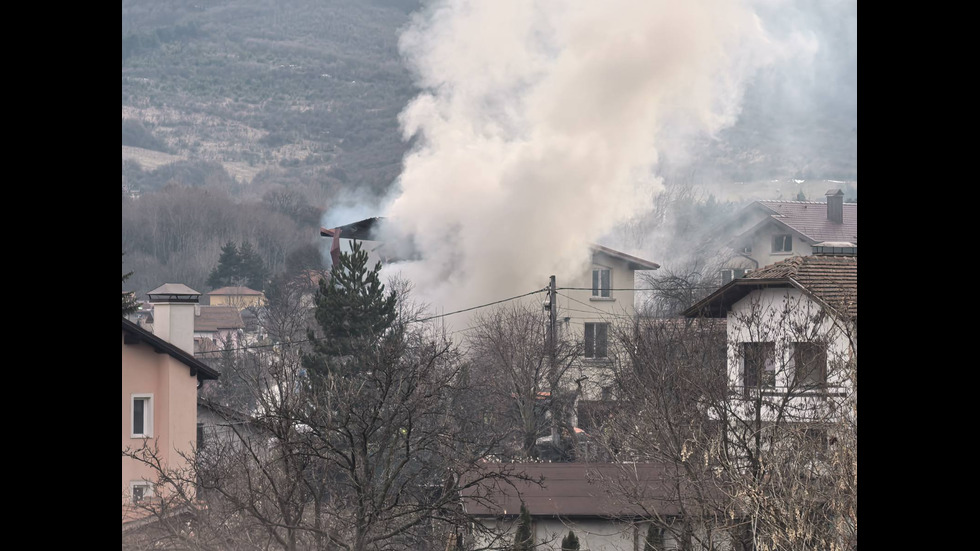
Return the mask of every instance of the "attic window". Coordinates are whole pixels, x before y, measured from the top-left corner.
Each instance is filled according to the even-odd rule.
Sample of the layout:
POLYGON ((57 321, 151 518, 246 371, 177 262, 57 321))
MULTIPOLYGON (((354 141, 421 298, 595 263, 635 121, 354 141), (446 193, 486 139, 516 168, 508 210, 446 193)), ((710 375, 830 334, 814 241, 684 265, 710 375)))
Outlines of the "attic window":
POLYGON ((792 236, 789 234, 782 234, 780 235, 774 235, 772 243, 772 252, 776 253, 779 252, 792 252, 792 236))

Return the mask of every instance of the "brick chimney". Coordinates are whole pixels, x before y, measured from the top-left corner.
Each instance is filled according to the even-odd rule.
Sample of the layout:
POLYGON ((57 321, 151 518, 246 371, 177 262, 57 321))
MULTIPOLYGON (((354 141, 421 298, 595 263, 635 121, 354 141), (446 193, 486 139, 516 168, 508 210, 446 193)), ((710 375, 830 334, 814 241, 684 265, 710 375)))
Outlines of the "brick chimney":
POLYGON ((154 306, 154 319, 153 330, 154 334, 189 353, 194 354, 194 329, 195 311, 201 294, 185 285, 168 283, 148 293, 149 299, 154 306))
POLYGON ((828 190, 826 194, 827 206, 827 219, 832 222, 839 224, 843 223, 843 202, 844 194, 839 188, 828 190))

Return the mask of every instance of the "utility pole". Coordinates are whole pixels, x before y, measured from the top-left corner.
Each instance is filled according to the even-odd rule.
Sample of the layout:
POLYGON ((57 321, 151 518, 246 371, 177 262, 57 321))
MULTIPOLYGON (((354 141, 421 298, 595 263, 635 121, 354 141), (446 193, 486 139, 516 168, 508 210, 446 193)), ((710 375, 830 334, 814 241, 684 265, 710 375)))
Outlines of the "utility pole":
POLYGON ((556 292, 556 277, 551 274, 549 285, 549 311, 548 342, 549 354, 551 362, 553 370, 556 357, 556 337, 557 315, 556 292))

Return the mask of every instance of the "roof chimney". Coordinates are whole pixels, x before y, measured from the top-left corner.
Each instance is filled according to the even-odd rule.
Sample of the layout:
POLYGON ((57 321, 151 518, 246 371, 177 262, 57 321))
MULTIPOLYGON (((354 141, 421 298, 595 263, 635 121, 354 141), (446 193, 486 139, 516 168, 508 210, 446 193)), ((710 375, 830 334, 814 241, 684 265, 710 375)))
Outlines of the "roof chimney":
POLYGON ((828 190, 826 194, 827 202, 827 217, 829 221, 840 224, 843 223, 843 200, 844 194, 839 188, 828 190))
POLYGON ((154 334, 189 353, 194 354, 194 341, 193 337, 195 312, 200 293, 182 284, 167 283, 148 293, 150 302, 154 304, 154 321, 153 330, 154 334))

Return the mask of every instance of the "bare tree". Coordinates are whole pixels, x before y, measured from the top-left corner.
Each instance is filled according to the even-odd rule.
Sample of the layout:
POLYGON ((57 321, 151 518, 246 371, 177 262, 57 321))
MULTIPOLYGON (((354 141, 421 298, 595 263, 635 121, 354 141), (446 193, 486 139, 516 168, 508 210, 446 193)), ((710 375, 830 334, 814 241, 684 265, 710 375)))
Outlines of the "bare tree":
MULTIPOLYGON (((198 451, 188 472, 174 472, 159 462, 150 450, 124 450, 124 454, 154 467, 165 500, 144 505, 160 519, 165 511, 184 510, 189 529, 160 522, 170 541, 191 549, 443 549, 469 522, 460 505, 460 492, 504 479, 506 471, 486 469, 483 460, 491 458, 501 445, 487 429, 482 415, 470 406, 464 364, 455 345, 431 327, 397 316, 377 333, 361 332, 351 346, 335 346, 323 360, 302 358, 294 346, 262 348, 261 373, 242 371, 238 376, 257 404, 245 423, 228 413, 220 437, 213 438, 198 451)), ((413 308, 394 309, 414 316, 413 308)), ((356 307, 348 315, 359 315, 356 307)))
POLYGON ((568 460, 574 456, 574 431, 571 426, 571 412, 576 396, 576 387, 566 376, 579 352, 579 346, 557 337, 553 352, 547 345, 547 316, 526 303, 495 308, 475 317, 475 328, 468 337, 471 380, 485 390, 486 411, 492 416, 490 422, 500 424, 511 433, 512 449, 507 453, 526 458, 536 458, 542 455, 536 440, 550 433, 561 441, 555 446, 561 459, 568 460))

